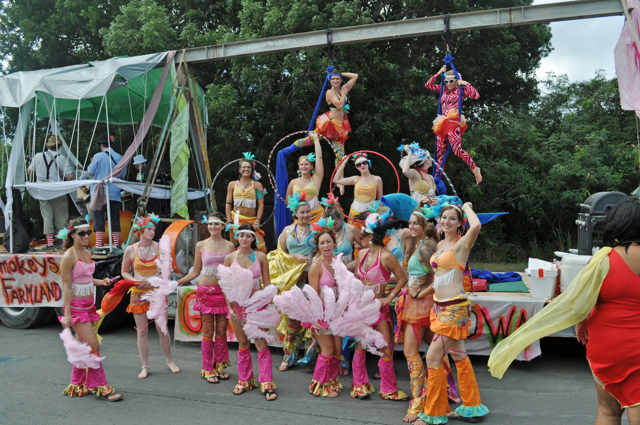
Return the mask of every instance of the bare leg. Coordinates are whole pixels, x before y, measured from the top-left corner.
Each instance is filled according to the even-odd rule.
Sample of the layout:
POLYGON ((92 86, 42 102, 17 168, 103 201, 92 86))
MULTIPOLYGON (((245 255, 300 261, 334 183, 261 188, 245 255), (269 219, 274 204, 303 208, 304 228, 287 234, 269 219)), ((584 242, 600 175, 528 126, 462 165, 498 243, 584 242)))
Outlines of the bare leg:
MULTIPOLYGON (((596 386, 598 405, 598 410, 595 422, 595 425, 620 425, 623 412, 623 410, 617 400, 596 382, 596 386)), ((632 422, 632 417, 635 412, 631 413, 630 410, 629 419, 630 424, 637 424, 640 422, 632 422)), ((636 420, 640 418, 636 418, 636 420)))
POLYGON ((143 379, 147 377, 149 372, 148 361, 149 344, 148 341, 148 319, 145 313, 135 314, 134 312, 134 319, 136 324, 137 334, 137 342, 139 354, 142 362, 142 370, 138 376, 138 378, 143 379))
POLYGON ((630 425, 640 425, 640 406, 637 406, 633 407, 627 408, 627 415, 630 425))
POLYGON ((168 366, 172 373, 177 373, 181 371, 176 364, 172 361, 171 350, 171 341, 170 334, 163 334, 156 322, 156 329, 158 333, 161 347, 165 355, 166 361, 167 366, 168 366))

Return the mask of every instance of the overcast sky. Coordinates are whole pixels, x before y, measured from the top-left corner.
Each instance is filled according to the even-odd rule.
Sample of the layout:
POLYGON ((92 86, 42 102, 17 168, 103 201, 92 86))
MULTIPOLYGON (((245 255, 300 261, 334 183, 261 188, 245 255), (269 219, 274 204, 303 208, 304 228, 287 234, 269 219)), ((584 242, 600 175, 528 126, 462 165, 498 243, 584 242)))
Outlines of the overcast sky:
MULTIPOLYGON (((553 50, 548 57, 542 60, 537 74, 540 79, 545 78, 547 72, 553 72, 558 75, 566 73, 571 81, 579 81, 589 79, 594 76, 597 69, 603 69, 608 78, 615 76, 615 71, 613 51, 621 32, 624 21, 624 16, 587 19, 551 23, 552 38, 551 42, 553 50)), ((533 4, 540 4, 556 2, 559 0, 535 0, 533 4)))

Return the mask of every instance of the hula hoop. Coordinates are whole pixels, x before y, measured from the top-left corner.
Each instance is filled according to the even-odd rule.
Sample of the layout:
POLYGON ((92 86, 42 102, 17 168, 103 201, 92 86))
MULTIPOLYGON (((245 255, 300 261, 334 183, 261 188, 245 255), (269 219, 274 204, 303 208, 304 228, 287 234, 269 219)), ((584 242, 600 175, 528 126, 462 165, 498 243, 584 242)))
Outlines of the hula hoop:
MULTIPOLYGON (((221 168, 215 176, 212 182, 211 189, 215 197, 215 191, 213 188, 215 184, 216 179, 217 179, 221 172, 229 166, 237 162, 246 160, 244 157, 239 159, 233 160, 231 161, 221 168)), ((270 216, 263 222, 266 223, 271 219, 274 214, 275 208, 276 203, 277 205, 277 198, 273 198, 275 199, 274 206, 270 216)), ((255 162, 261 165, 266 168, 271 181, 271 172, 266 165, 259 161, 254 159, 255 162)), ((257 212, 257 206, 256 209, 257 212)))
MULTIPOLYGON (((378 152, 366 150, 360 150, 362 151, 357 151, 350 154, 346 155, 343 159, 334 170, 331 177, 330 184, 330 188, 329 193, 333 192, 333 180, 337 169, 341 166, 343 162, 348 160, 352 156, 361 153, 369 153, 374 154, 386 160, 390 164, 394 171, 396 175, 397 181, 397 193, 400 193, 400 181, 398 172, 394 164, 386 157, 378 152)), ((354 218, 349 218, 349 220, 356 222, 362 223, 366 222, 363 220, 358 220, 354 218)))
MULTIPOLYGON (((270 163, 274 152, 278 145, 285 140, 294 135, 303 133, 308 134, 311 132, 307 130, 302 131, 297 131, 289 134, 285 136, 276 143, 272 149, 269 155, 267 164, 267 168, 269 171, 268 177, 271 185, 274 191, 274 192, 281 201, 287 204, 286 200, 278 193, 277 188, 274 182, 275 178, 273 180, 272 177, 273 175, 270 170, 270 163)), ((319 137, 327 141, 331 147, 332 151, 336 154, 335 150, 330 140, 326 139, 325 137, 318 133, 316 133, 319 137)))

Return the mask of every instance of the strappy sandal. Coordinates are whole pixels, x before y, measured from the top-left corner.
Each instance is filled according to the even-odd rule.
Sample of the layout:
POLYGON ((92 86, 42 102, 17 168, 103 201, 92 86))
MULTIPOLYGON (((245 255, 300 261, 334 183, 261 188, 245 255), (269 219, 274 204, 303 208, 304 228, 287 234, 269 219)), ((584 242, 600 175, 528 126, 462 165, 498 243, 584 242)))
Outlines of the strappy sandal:
POLYGON ((480 417, 465 417, 460 415, 455 412, 451 412, 446 416, 451 420, 456 420, 469 423, 477 423, 481 421, 480 417))
POLYGON ((278 370, 281 371, 287 371, 289 370, 289 366, 287 362, 288 361, 283 361, 279 367, 278 370))
POLYGON ((275 391, 265 391, 265 397, 267 401, 273 401, 277 399, 277 394, 276 395, 275 391), (271 398, 269 397, 275 394, 276 398, 271 398))
POLYGON ((119 401, 123 399, 123 396, 120 394, 116 394, 115 388, 113 391, 109 393, 104 395, 100 393, 96 393, 97 397, 102 400, 104 400, 110 402, 114 402, 119 401))
POLYGON ((207 378, 206 377, 206 381, 211 384, 218 384, 219 382, 219 376, 218 376, 213 375, 207 378))
POLYGON ((248 390, 245 386, 240 383, 239 383, 234 387, 233 392, 234 395, 240 395, 248 391, 248 390))
POLYGON ((218 379, 222 381, 225 381, 230 379, 230 375, 228 374, 223 372, 219 372, 218 379))

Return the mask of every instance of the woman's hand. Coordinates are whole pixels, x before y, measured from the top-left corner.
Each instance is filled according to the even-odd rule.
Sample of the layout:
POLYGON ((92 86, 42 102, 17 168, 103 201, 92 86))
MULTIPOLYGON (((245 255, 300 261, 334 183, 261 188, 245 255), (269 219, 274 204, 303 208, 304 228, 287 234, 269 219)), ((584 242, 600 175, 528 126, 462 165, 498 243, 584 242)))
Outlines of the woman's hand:
POLYGON ((404 147, 404 151, 408 154, 410 155, 412 152, 409 145, 405 145, 404 147))
POLYGON ((447 69, 446 65, 443 65, 441 69, 438 71, 437 75, 439 75, 447 71, 447 69))
POLYGON ((463 87, 469 84, 467 83, 469 82, 467 82, 463 80, 458 80, 457 82, 459 86, 463 86, 463 87))
POLYGON ((67 316, 65 315, 61 321, 61 324, 64 330, 70 327, 72 323, 72 318, 71 316, 67 316))
POLYGON ((357 262, 358 261, 354 260, 350 262, 346 265, 346 266, 348 270, 352 272, 356 269, 357 263, 357 262))
POLYGON ((389 305, 393 300, 393 294, 391 294, 387 297, 383 298, 380 299, 381 304, 381 308, 389 305))
POLYGON ((298 254, 294 254, 292 257, 297 261, 301 263, 303 263, 307 261, 307 259, 304 255, 298 254))
POLYGON ((473 209, 473 206, 471 202, 467 202, 465 203, 464 203, 461 209, 464 210, 466 206, 467 207, 471 209, 473 209))
POLYGON ((584 345, 586 345, 588 341, 587 327, 587 323, 586 320, 583 321, 577 324, 576 335, 577 339, 584 345))
POLYGON ((260 220, 256 219, 253 224, 253 226, 254 230, 259 231, 260 229, 260 220))
POLYGON ((111 285, 111 280, 108 278, 104 278, 105 279, 101 280, 102 283, 103 281, 102 286, 107 286, 111 285))

